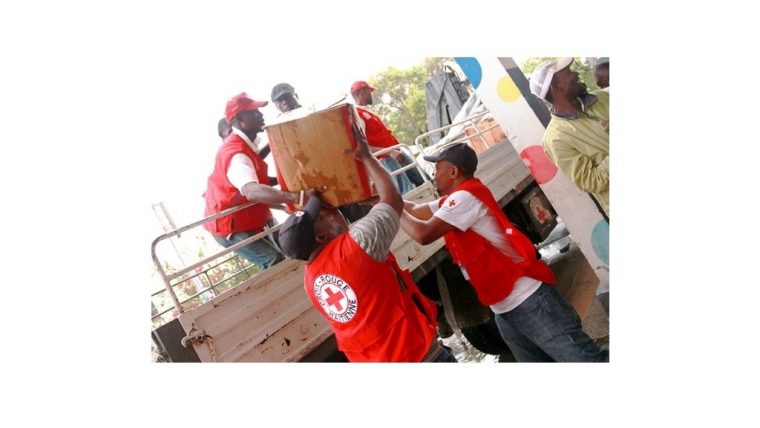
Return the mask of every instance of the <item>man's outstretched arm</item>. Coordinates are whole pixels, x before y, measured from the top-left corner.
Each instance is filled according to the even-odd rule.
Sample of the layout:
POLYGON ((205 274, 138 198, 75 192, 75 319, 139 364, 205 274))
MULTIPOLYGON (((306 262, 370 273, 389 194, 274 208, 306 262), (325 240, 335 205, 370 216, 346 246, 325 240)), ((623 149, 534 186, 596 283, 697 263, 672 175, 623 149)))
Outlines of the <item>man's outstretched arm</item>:
POLYGON ((433 215, 432 211, 427 204, 416 204, 410 201, 404 200, 404 211, 409 213, 414 217, 421 220, 426 220, 430 219, 433 215))
POLYGON ((364 166, 367 170, 378 192, 379 202, 384 202, 391 206, 396 212, 400 214, 404 206, 404 202, 398 190, 395 185, 392 177, 388 171, 372 156, 366 138, 363 133, 355 123, 353 128, 357 141, 357 149, 352 153, 364 166))
POLYGON ((456 229, 454 226, 433 215, 428 220, 421 220, 412 216, 406 209, 401 216, 401 227, 412 239, 421 244, 426 245, 433 242, 443 236, 447 233, 456 229))

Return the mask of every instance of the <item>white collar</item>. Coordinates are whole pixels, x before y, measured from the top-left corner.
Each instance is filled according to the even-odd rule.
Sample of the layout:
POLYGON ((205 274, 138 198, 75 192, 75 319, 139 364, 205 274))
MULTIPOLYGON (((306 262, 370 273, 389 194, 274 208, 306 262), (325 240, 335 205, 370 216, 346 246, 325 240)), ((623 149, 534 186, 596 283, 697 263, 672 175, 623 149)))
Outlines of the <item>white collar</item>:
POLYGON ((242 138, 251 149, 257 154, 259 154, 258 144, 260 141, 260 137, 257 135, 254 141, 251 141, 249 137, 242 131, 236 127, 232 127, 232 133, 242 138))
POLYGON ((356 104, 357 107, 368 111, 374 113, 374 109, 371 107, 373 106, 372 104, 368 104, 363 106, 356 104))

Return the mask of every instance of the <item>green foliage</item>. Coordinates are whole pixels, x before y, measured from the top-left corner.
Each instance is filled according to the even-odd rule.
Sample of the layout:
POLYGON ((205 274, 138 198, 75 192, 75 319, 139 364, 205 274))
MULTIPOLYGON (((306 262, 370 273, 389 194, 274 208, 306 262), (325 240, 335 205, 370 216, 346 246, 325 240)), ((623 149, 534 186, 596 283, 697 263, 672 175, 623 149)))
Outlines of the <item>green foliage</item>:
MULTIPOLYGON (((578 72, 580 80, 585 83, 588 91, 592 92, 600 89, 596 83, 596 79, 594 76, 594 69, 590 65, 583 62, 581 58, 576 57, 571 66, 571 70, 578 72)), ((543 62, 547 60, 554 60, 559 58, 557 57, 530 57, 523 62, 521 69, 528 79, 533 71, 543 62)))
POLYGON ((448 62, 454 62, 451 58, 426 58, 422 63, 405 70, 400 70, 392 67, 370 78, 369 82, 377 89, 373 93, 373 110, 379 115, 401 143, 412 144, 416 137, 427 131, 426 102, 424 87, 425 83, 439 67, 448 62))

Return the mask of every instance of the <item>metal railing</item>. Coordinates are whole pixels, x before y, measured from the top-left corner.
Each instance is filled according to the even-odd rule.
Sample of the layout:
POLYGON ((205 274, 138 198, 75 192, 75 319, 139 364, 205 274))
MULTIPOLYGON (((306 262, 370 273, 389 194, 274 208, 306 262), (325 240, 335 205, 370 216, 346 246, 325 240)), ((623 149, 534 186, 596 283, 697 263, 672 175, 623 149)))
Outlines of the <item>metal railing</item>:
MULTIPOLYGON (((238 256, 235 255, 210 266, 206 269, 182 280, 172 286, 175 287, 181 284, 198 278, 202 285, 204 281, 200 279, 201 276, 205 277, 205 283, 210 285, 207 287, 201 287, 201 289, 180 302, 181 306, 182 305, 201 295, 211 290, 215 297, 217 289, 226 283, 231 281, 242 274, 246 274, 246 277, 250 277, 247 272, 254 266, 243 266, 238 256), (228 277, 220 281, 215 283, 209 275, 208 272, 230 261, 234 261, 237 265, 238 270, 228 277)), ((151 319, 154 320, 175 309, 175 305, 170 307, 152 316, 151 319)), ((162 289, 151 294, 151 298, 163 293, 167 292, 167 289, 162 289)))
POLYGON ((419 151, 422 155, 430 155, 437 151, 440 151, 452 145, 477 137, 479 137, 489 149, 492 145, 483 136, 484 133, 493 129, 499 126, 497 123, 490 127, 481 130, 476 124, 480 122, 474 120, 490 114, 489 110, 485 112, 473 115, 461 121, 450 124, 424 133, 417 137, 414 142, 419 151), (452 141, 448 141, 442 144, 439 142, 426 148, 435 148, 429 152, 426 151, 422 144, 423 139, 428 137, 433 134, 453 128, 465 124, 469 124, 475 132, 471 136, 465 133, 466 126, 462 126, 462 136, 452 141))
MULTIPOLYGON (((264 238, 276 232, 281 228, 280 224, 270 228, 265 227, 263 231, 242 241, 215 253, 173 273, 168 274, 161 263, 156 253, 156 248, 159 242, 166 240, 203 224, 234 213, 252 206, 258 202, 249 202, 237 207, 233 207, 161 235, 154 239, 151 245, 151 256, 154 264, 165 286, 165 290, 154 292, 151 297, 167 291, 173 302, 174 306, 164 310, 151 317, 155 319, 175 309, 180 313, 184 312, 183 304, 200 295, 216 288, 249 268, 243 269, 215 285, 209 278, 207 272, 222 264, 235 258, 234 256, 227 259, 179 281, 173 285, 172 281, 191 272, 195 269, 260 239, 264 238), (205 274, 209 285, 181 301, 177 296, 174 287, 193 278, 201 276, 205 274)), ((411 156, 413 163, 389 173, 394 177, 415 167, 420 171, 425 183, 430 183, 414 156, 411 156)), ((402 143, 397 145, 374 152, 372 156, 377 157, 397 149, 401 149, 402 143)), ((272 208, 285 210, 282 206, 273 206, 272 208)))
MULTIPOLYGON (((423 169, 418 163, 416 157, 412 155, 410 158, 412 159, 412 163, 408 165, 403 166, 399 169, 390 172, 390 176, 394 177, 411 169, 416 168, 422 177, 425 183, 429 183, 427 176, 423 169)), ((378 157, 391 152, 397 149, 402 150, 402 147, 408 147, 404 144, 400 143, 399 144, 386 148, 377 151, 372 153, 374 157, 378 158, 378 157)))
MULTIPOLYGON (((280 229, 280 224, 270 228, 266 228, 261 232, 238 243, 226 248, 172 274, 167 274, 162 265, 156 253, 156 248, 159 242, 180 234, 190 229, 225 216, 250 207, 258 202, 248 202, 248 203, 235 207, 230 208, 195 222, 159 236, 155 238, 151 245, 151 256, 155 266, 158 271, 173 302, 175 307, 180 313, 184 312, 182 304, 199 295, 219 285, 220 284, 212 284, 191 297, 180 302, 175 292, 171 281, 182 276, 193 270, 257 240, 270 235, 280 229)), ((196 275, 202 274, 213 268, 213 267, 204 270, 196 275)), ((167 310, 153 316, 154 318, 167 312, 167 310)))

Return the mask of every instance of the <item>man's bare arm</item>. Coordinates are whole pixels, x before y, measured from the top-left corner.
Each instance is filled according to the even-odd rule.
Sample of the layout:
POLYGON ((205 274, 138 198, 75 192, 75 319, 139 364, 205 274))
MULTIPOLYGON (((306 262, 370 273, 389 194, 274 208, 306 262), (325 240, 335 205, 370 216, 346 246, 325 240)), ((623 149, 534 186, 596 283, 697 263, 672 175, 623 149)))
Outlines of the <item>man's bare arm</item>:
POLYGON ((324 188, 318 189, 311 189, 300 192, 285 192, 266 185, 254 182, 250 182, 243 186, 242 193, 248 200, 269 205, 274 205, 288 203, 298 206, 305 205, 310 197, 324 190, 324 188))
POLYGON ((366 138, 361 130, 354 123, 353 127, 355 135, 357 139, 357 149, 350 153, 365 166, 377 190, 379 198, 379 202, 384 202, 391 206, 397 213, 401 213, 404 205, 403 200, 390 174, 371 154, 366 138))
POLYGON ((456 227, 444 221, 437 217, 433 216, 427 220, 421 220, 414 217, 405 210, 401 216, 401 228, 413 239, 420 244, 425 245, 433 242, 447 233, 456 229, 456 227))
POLYGON ((404 210, 412 216, 418 219, 423 220, 428 220, 433 216, 433 212, 427 204, 416 204, 410 201, 404 200, 404 210))

